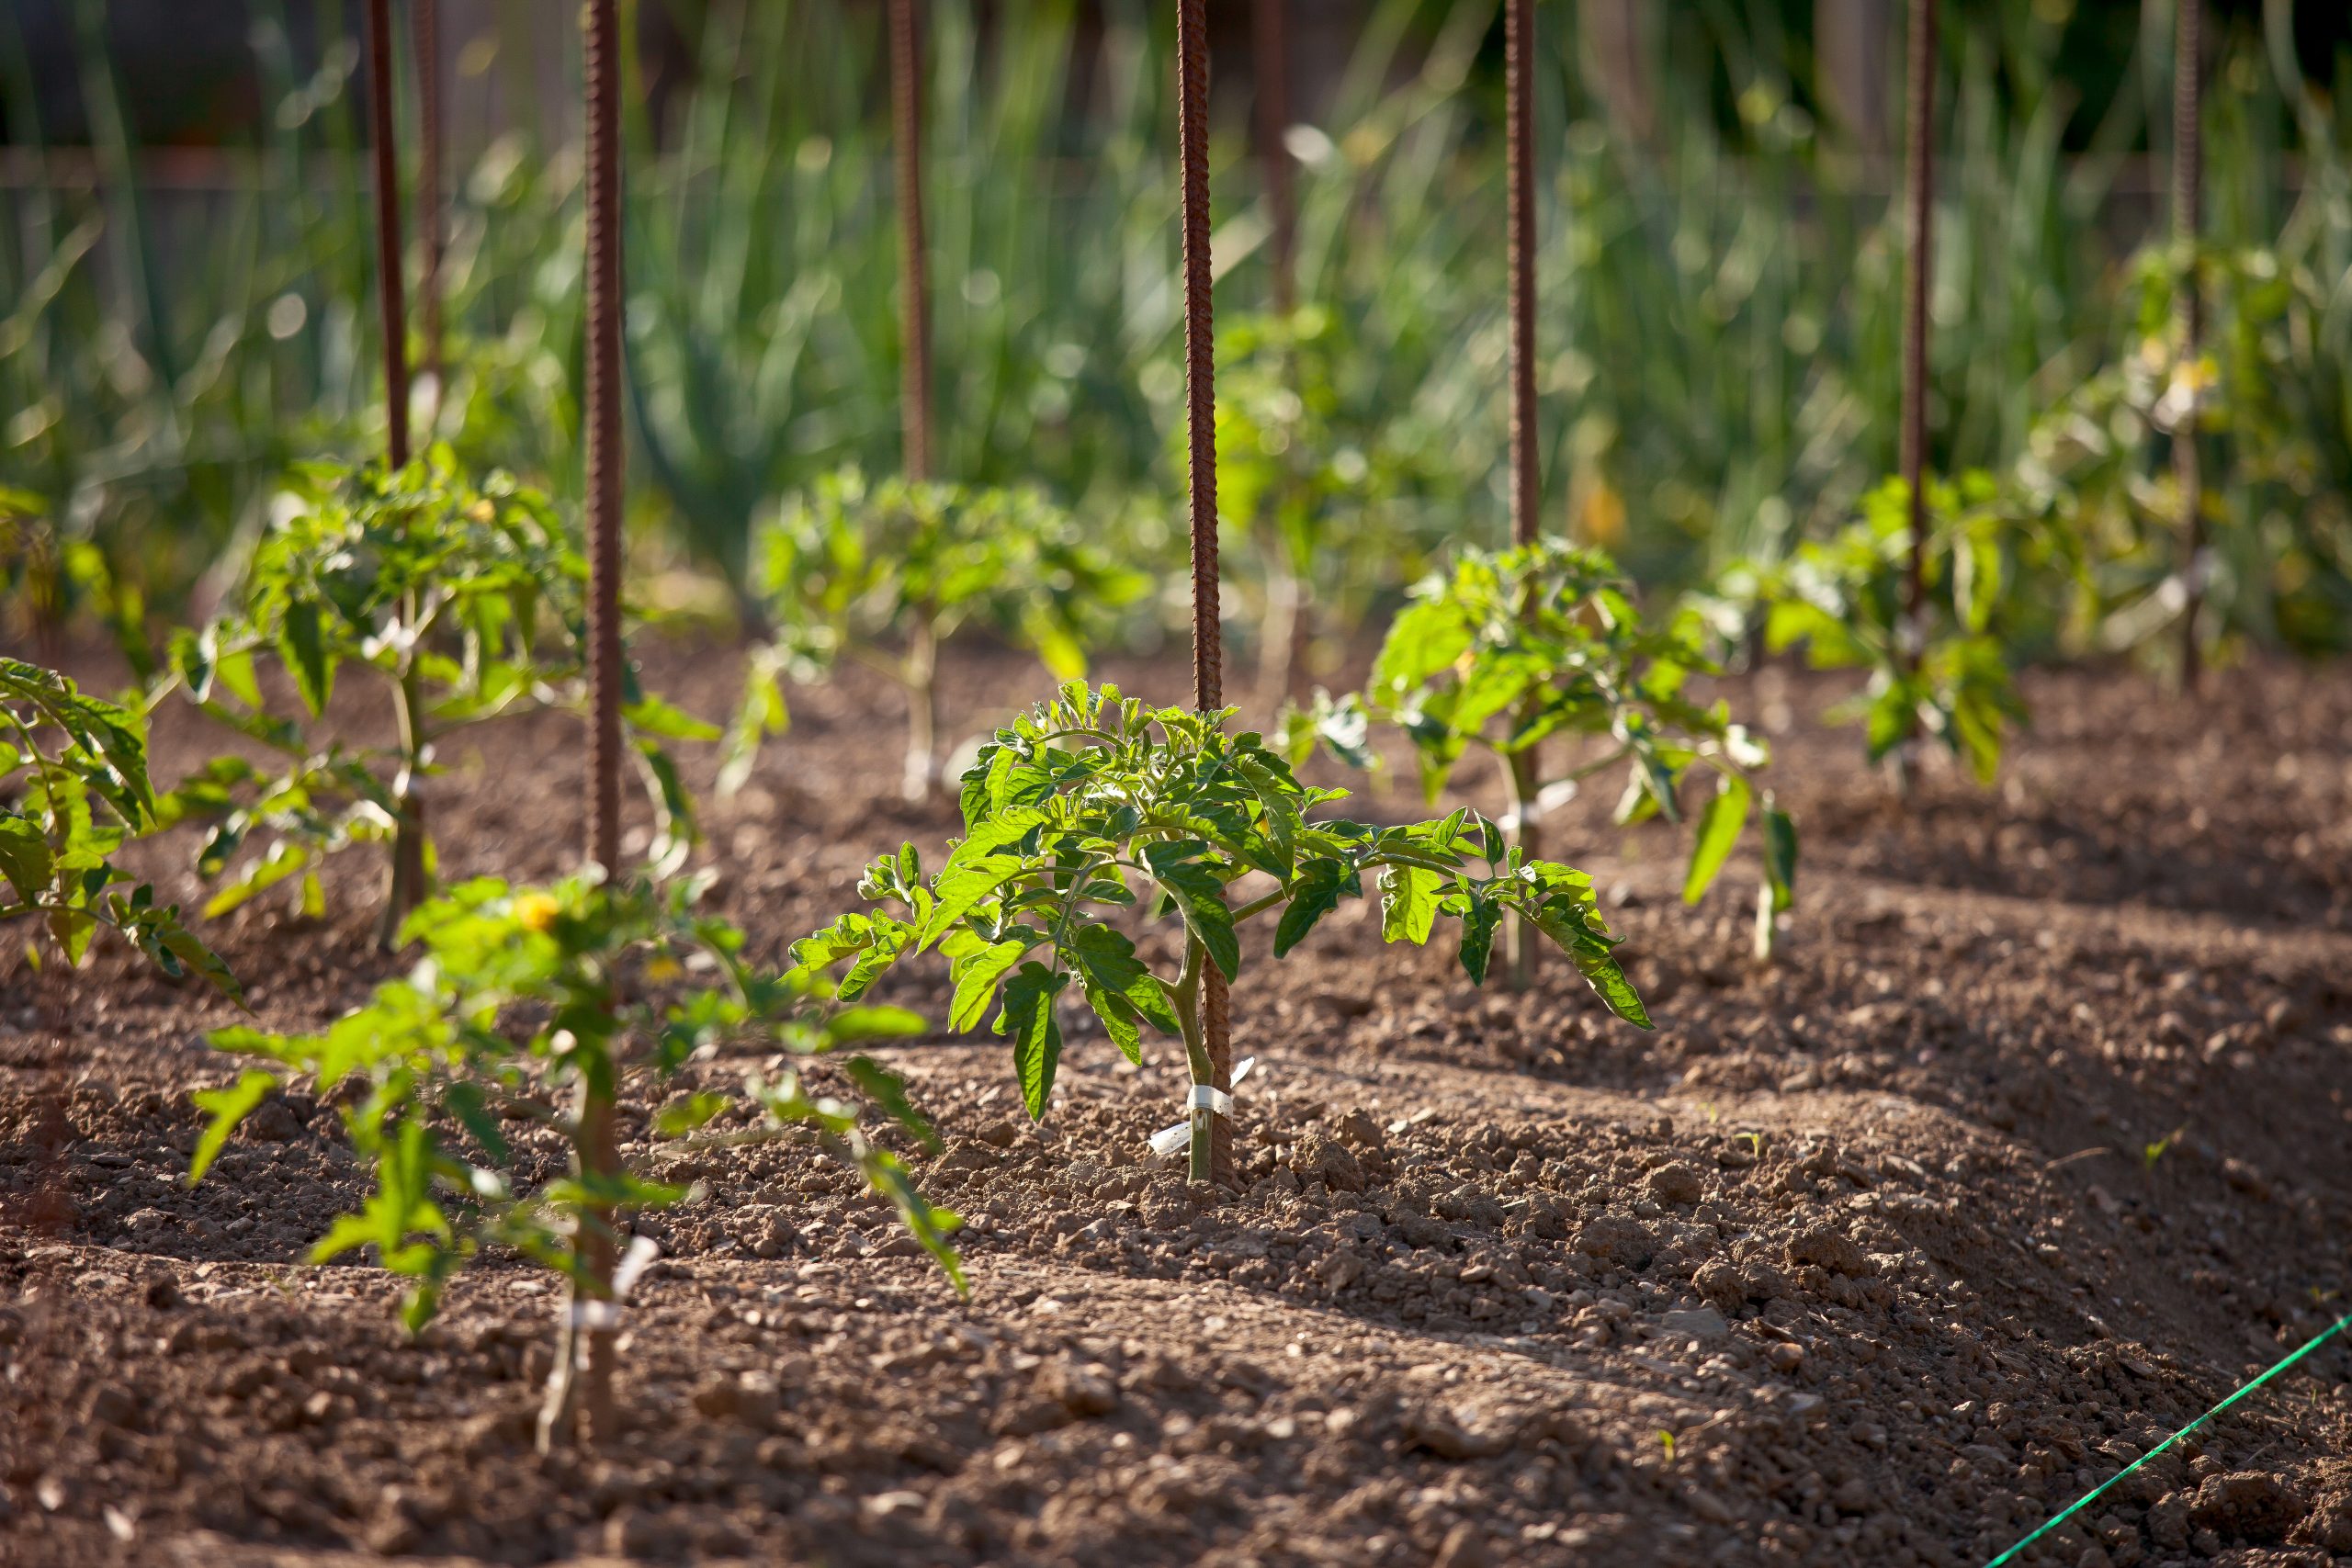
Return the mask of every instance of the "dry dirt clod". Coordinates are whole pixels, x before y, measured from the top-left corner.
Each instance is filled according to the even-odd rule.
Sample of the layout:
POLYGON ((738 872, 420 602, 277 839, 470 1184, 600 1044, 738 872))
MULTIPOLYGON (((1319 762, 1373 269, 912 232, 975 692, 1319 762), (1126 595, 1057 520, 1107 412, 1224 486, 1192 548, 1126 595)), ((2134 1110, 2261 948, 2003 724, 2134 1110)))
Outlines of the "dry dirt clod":
POLYGON ((1472 1523, 1465 1521, 1453 1527, 1443 1540, 1432 1562, 1432 1568, 1490 1568, 1493 1561, 1484 1532, 1472 1523))
POLYGON ((1846 1277, 1865 1277, 1876 1271, 1864 1249, 1849 1235, 1829 1226, 1818 1226, 1802 1232, 1788 1240, 1784 1257, 1792 1267, 1812 1265, 1846 1277))
POLYGON ((1644 1188, 1653 1200, 1662 1204, 1678 1207, 1694 1205, 1705 1196, 1703 1183, 1696 1171, 1687 1165, 1677 1162, 1662 1166, 1648 1174, 1644 1188))
POLYGON ((2306 1500, 2283 1480, 2267 1472, 2249 1471, 2211 1475, 2200 1485, 2189 1504, 2189 1521, 2193 1529, 2209 1529, 2224 1537, 2233 1537, 2258 1543, 2279 1543, 2308 1511, 2306 1500))

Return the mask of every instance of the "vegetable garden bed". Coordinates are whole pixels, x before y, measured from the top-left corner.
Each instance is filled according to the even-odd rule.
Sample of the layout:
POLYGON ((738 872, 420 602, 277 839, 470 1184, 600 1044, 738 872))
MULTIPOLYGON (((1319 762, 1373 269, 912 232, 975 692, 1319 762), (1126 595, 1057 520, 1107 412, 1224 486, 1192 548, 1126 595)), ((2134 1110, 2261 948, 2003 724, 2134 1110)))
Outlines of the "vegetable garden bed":
MULTIPOLYGON (((2093 670, 2025 676, 2040 728, 2018 739, 1991 794, 1934 759, 1900 810, 1845 733, 1817 730, 1818 678, 1769 670, 1732 689, 1774 742, 1774 787, 1807 829, 1802 900, 1768 968, 1748 958, 1748 910, 1726 887, 1691 919, 1679 902, 1689 840, 1668 827, 1608 829, 1606 801, 1580 797, 1545 820, 1551 843, 1591 872, 1657 1032, 1613 1027, 1565 960, 1540 966, 1532 991, 1484 988, 1346 906, 1233 993, 1235 1052, 1260 1061, 1234 1098, 1238 1192, 1202 1189, 1144 1147, 1184 1098, 1182 1044, 1146 1031, 1140 1068, 1073 1018, 1045 1122, 1032 1126, 996 1035, 930 1036, 880 1052, 947 1137, 936 1156, 899 1141, 925 1193, 964 1213, 965 1301, 852 1174, 803 1144, 705 1147, 652 1165, 699 1195, 638 1223, 664 1247, 624 1312, 615 1441, 540 1458, 531 1430, 561 1287, 542 1270, 490 1258, 452 1283, 422 1341, 404 1341, 388 1275, 301 1258, 365 1187, 330 1107, 288 1093, 249 1117, 200 1187, 183 1180, 201 1123, 187 1095, 233 1076, 199 1031, 236 1019, 232 1005, 132 960, 109 937, 73 987, 17 971, 0 1005, 0 1553, 34 1563, 308 1562, 392 1552, 475 1560, 1193 1562, 1980 1563, 2335 1317, 2352 1281, 2352 697, 2335 676, 2258 666, 2208 698, 2160 698, 2093 670)), ((2029 1562, 2314 1563, 2352 1552, 2352 1350, 2336 1341, 2034 1548, 2029 1562)), ((704 818, 711 899, 765 961, 844 908, 873 849, 904 838, 944 858, 955 806, 900 800, 902 696, 854 669, 795 698, 794 727, 704 818)), ((549 714, 482 726, 430 800, 444 879, 568 870, 577 807, 573 721, 549 714)), ((329 863, 325 920, 251 907, 207 929, 267 1029, 320 1030, 405 965, 372 947, 374 868, 329 863)), ((943 737, 998 723, 1029 659, 973 649, 942 668, 943 737)), ((653 647, 647 679, 693 712, 726 707, 738 660, 653 647)), ((192 712, 163 708, 152 744, 167 778, 216 744, 192 712)), ((182 843, 124 852, 164 899, 201 897, 182 843)), ((1483 757, 1457 769, 1441 805, 1504 811, 1501 773, 1483 757)), ((876 996, 946 1017, 945 977, 908 964, 876 996)), ((761 1057, 690 1061, 673 1089, 730 1089, 761 1057)), ((1110 660, 1102 677, 1174 699, 1182 668, 1110 660)), ((1351 804, 1379 821, 1421 815, 1410 787, 1351 804)), ((651 1106, 623 1102, 623 1153, 643 1144, 651 1106)), ((1725 882, 1757 882, 1747 844, 1725 882)))

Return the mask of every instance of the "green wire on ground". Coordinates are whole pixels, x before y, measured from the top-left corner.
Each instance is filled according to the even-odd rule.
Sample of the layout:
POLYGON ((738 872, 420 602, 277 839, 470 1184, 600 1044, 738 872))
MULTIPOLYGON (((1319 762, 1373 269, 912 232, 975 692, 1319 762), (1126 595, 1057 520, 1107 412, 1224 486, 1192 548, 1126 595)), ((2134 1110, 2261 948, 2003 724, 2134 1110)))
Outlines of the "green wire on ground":
POLYGON ((2332 1337, 2352 1325, 2352 1314, 2348 1314, 2249 1382, 2176 1432, 2147 1453, 1988 1562, 1984 1568, 2001 1568, 2020 1555, 2029 1546, 2066 1521, 2129 1475, 2226 1409, 2304 1359, 2332 1337))

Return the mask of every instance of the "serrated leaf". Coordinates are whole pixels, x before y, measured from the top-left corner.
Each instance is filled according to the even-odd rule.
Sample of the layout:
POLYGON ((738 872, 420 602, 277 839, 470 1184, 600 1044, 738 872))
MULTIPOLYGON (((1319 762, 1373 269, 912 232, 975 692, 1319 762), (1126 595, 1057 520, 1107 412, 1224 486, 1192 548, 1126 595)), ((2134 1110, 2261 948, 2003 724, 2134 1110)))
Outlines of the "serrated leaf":
POLYGON ((0 815, 0 871, 23 904, 33 904, 49 892, 54 874, 54 863, 50 842, 36 823, 22 816, 0 815))
POLYGON ((1433 929, 1443 877, 1435 871, 1414 865, 1391 865, 1382 868, 1380 878, 1383 941, 1388 942, 1407 941, 1418 945, 1426 943, 1433 929))
POLYGON ((1538 928, 1566 953, 1591 987, 1614 1014, 1645 1030, 1654 1027, 1641 999, 1614 956, 1611 944, 1590 928, 1582 905, 1569 899, 1553 898, 1539 906, 1533 916, 1538 928))
POLYGON ((1004 987, 1002 1009, 995 1025, 996 1032, 1012 1036, 1016 1071, 1022 1088, 1024 1106, 1034 1120, 1042 1120, 1049 1100, 1062 1043, 1055 1003, 1069 977, 1033 961, 1023 964, 1004 987))
POLYGON ((1338 906, 1353 874, 1340 861, 1317 858, 1304 865, 1291 883, 1288 898, 1279 920, 1273 941, 1273 953, 1277 958, 1284 956, 1306 938, 1315 926, 1338 906))
POLYGON ((1228 980, 1237 978, 1240 961, 1238 938, 1218 877, 1197 858, 1207 852, 1207 846, 1195 839, 1158 842, 1147 845, 1142 852, 1155 880, 1175 905, 1188 931, 1202 942, 1212 962, 1228 980))
POLYGON ((933 884, 934 906, 918 934, 916 952, 921 953, 937 942, 976 905, 993 897, 1007 881, 1021 871, 1025 862, 1015 856, 982 854, 956 864, 954 856, 933 884))
POLYGON ((951 1003, 949 1028, 961 1033, 978 1027, 1004 976, 1015 966, 1034 943, 1034 940, 1012 939, 991 944, 973 936, 969 953, 951 954, 955 990, 951 1003))
MULTIPOLYGON (((298 600, 286 606, 278 650, 293 678, 307 709, 314 718, 322 713, 332 696, 334 662, 324 646, 320 605, 312 600, 298 600)), ((223 679, 228 681, 231 673, 225 663, 220 670, 223 679)))
POLYGON ((1489 969, 1494 934, 1502 914, 1499 904, 1475 888, 1465 895, 1457 954, 1458 961, 1476 985, 1482 986, 1489 969))

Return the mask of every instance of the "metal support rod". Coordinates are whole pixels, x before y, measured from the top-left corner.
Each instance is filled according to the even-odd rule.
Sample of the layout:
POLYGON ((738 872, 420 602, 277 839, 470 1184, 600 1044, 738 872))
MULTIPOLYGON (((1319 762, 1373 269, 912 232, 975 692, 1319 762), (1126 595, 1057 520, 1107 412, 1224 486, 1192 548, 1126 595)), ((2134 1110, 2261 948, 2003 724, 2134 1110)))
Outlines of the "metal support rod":
MULTIPOLYGON (((1910 545, 1905 575, 1903 620, 1898 631, 1898 654, 1907 673, 1917 673, 1923 656, 1927 634, 1926 567, 1928 547, 1928 511, 1927 502, 1927 383, 1928 316, 1932 253, 1932 145, 1937 8, 1936 0, 1912 0, 1907 53, 1906 130, 1906 257, 1900 454, 1901 471, 1908 494, 1910 545)), ((1897 764, 1906 784, 1916 767, 1917 716, 1897 764)))
POLYGON ((1537 443, 1535 355, 1535 206, 1532 90, 1535 0, 1506 0, 1506 55, 1509 310, 1510 511, 1514 544, 1526 545, 1536 541, 1540 525, 1540 476, 1537 443))
MULTIPOLYGON (((1223 708, 1222 658, 1216 495, 1210 197, 1208 170, 1208 55, 1205 0, 1178 0, 1179 116, 1186 368, 1189 508, 1193 584, 1193 643, 1196 709, 1210 713, 1223 708)), ((1203 1032, 1216 1089, 1230 1089, 1231 1052, 1227 985, 1213 961, 1201 964, 1203 1032)), ((1208 1178, 1224 1185, 1231 1180, 1231 1138, 1226 1117, 1214 1117, 1208 1178)))
POLYGON ((368 62, 372 161, 377 212, 377 244, 381 330, 383 341, 388 424, 387 456, 393 469, 403 466, 409 458, 408 393, 398 163, 394 127, 390 0, 368 0, 368 62))
MULTIPOLYGON (((618 104, 621 61, 616 0, 586 0, 584 68, 586 111, 586 233, 584 426, 590 589, 587 615, 590 709, 588 856, 612 876, 619 871, 620 697, 623 676, 619 601, 624 463, 620 395, 621 231, 618 104)), ((576 1326, 574 1417, 579 1436, 598 1443, 616 1430, 611 1392, 615 1334, 608 1325, 576 1326)), ((611 1083, 582 1083, 574 1155, 583 1176, 606 1176, 616 1169, 611 1083)), ((615 1247, 610 1211, 583 1214, 576 1244, 580 1273, 572 1292, 574 1303, 609 1300, 615 1247)), ((551 1440, 565 1440, 574 1435, 557 1430, 551 1440)))
MULTIPOLYGON (((2201 0, 2177 0, 2174 93, 2174 149, 2171 198, 2175 247, 2183 271, 2174 300, 2179 338, 2177 370, 2195 394, 2204 315, 2195 254, 2201 230, 2201 126, 2200 107, 2201 0)), ((2172 449, 2179 509, 2186 592, 2182 623, 2181 675, 2184 689, 2195 689, 2201 675, 2202 659, 2199 637, 2206 548, 2200 464, 2196 434, 2200 397, 2192 394, 2174 433, 2172 449)))
POLYGON ((422 339, 421 366, 432 383, 435 423, 447 395, 444 388, 442 274, 446 243, 444 220, 444 129, 440 87, 440 61, 436 0, 412 0, 412 38, 418 88, 420 150, 417 203, 423 262, 419 284, 422 339))
POLYGON ((901 241, 900 312, 903 342, 901 363, 902 467, 906 479, 919 483, 931 478, 933 455, 931 423, 932 370, 925 232, 921 170, 922 76, 916 0, 888 0, 888 10, 891 49, 891 81, 896 138, 896 184, 901 241))

